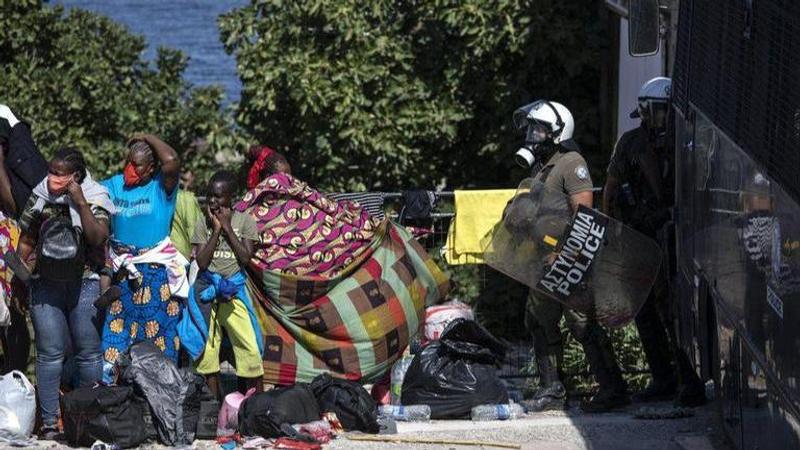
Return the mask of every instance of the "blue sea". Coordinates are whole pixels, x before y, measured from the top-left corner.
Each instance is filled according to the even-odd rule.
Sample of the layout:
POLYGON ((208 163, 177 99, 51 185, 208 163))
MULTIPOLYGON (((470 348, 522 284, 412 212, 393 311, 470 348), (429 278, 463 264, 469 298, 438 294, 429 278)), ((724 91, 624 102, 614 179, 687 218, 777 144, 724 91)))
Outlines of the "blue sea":
POLYGON ((51 5, 63 5, 68 8, 80 8, 103 14, 125 25, 133 32, 145 36, 148 47, 143 57, 152 60, 159 46, 181 49, 190 59, 185 75, 188 81, 198 86, 217 84, 225 89, 228 102, 237 102, 240 96, 241 84, 237 76, 235 57, 226 54, 220 40, 217 19, 220 14, 248 4, 246 0, 52 0, 51 5))

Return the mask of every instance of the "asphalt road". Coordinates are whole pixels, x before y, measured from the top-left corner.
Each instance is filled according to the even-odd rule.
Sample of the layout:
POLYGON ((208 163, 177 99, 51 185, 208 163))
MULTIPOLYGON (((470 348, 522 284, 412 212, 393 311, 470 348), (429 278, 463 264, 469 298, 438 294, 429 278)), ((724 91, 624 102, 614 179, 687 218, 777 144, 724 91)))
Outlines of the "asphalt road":
MULTIPOLYGON (((566 412, 552 412, 527 415, 524 419, 509 421, 475 422, 466 420, 446 421, 433 421, 421 423, 398 423, 398 434, 384 437, 391 438, 460 441, 466 440, 493 443, 519 444, 522 450, 581 450, 585 449, 598 450, 728 450, 716 421, 711 405, 693 410, 695 416, 676 419, 642 420, 632 416, 641 405, 633 405, 624 411, 606 414, 583 414, 576 408, 566 412)), ((460 445, 456 443, 442 444, 430 444, 354 441, 344 435, 326 445, 325 450, 365 449, 460 450, 491 449, 500 448, 492 445, 478 446, 460 445)), ((201 450, 220 449, 219 445, 211 441, 196 441, 190 448, 201 450)), ((38 449, 68 448, 54 442, 37 442, 38 449)), ((157 450, 171 448, 155 444, 148 444, 139 448, 157 450)), ((669 408, 668 404, 651 406, 669 408)))
MULTIPOLYGON (((567 413, 549 413, 531 414, 523 419, 512 421, 479 422, 463 421, 434 421, 427 423, 400 423, 397 437, 408 438, 471 440, 499 443, 520 444, 522 449, 557 449, 662 450, 719 450, 727 448, 715 421, 711 407, 697 408, 694 417, 675 419, 645 420, 634 418, 632 414, 639 406, 634 406, 621 413, 585 415, 574 409, 567 413)), ((497 448, 492 446, 436 445, 400 443, 355 442, 344 436, 325 447, 331 449, 406 449, 423 450, 497 448)))

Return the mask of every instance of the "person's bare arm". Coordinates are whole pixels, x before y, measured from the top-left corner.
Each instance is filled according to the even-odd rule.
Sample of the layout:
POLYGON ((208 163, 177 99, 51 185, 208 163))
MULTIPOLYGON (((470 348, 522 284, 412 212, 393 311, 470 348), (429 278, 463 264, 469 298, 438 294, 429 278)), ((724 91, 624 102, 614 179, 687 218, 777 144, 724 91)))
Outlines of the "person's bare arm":
POLYGON ((85 235, 87 244, 91 246, 98 246, 104 243, 109 237, 109 229, 107 221, 103 220, 98 220, 94 215, 89 204, 84 197, 81 185, 74 180, 68 186, 68 191, 69 195, 79 212, 84 235, 85 235))
POLYGON ((611 215, 611 205, 615 200, 618 193, 619 185, 619 181, 613 175, 608 175, 607 178, 606 183, 604 187, 601 204, 601 212, 607 215, 611 215))
POLYGON ((162 183, 166 192, 171 195, 178 185, 180 174, 180 159, 176 151, 169 145, 155 135, 147 134, 137 136, 152 147, 161 165, 162 183))
POLYGON ((15 216, 17 208, 12 194, 10 178, 9 177, 5 167, 5 149, 4 145, 0 144, 0 209, 8 215, 15 216))
POLYGON ((570 197, 570 202, 574 212, 576 212, 579 206, 582 205, 588 208, 593 208, 593 192, 590 190, 574 193, 570 197))
POLYGON ((221 208, 216 217, 221 223, 223 235, 236 257, 240 265, 247 266, 253 253, 253 246, 251 241, 245 239, 241 239, 237 237, 231 224, 232 212, 231 208, 221 208))
MULTIPOLYGON (((207 270, 212 260, 214 252, 218 244, 222 231, 222 226, 219 220, 207 208, 207 213, 212 223, 212 231, 211 235, 204 245, 194 244, 195 258, 201 272, 207 270)), ((200 220, 205 220, 205 218, 201 218, 200 220)))
POLYGON ((20 237, 17 249, 17 252, 21 260, 31 272, 33 268, 28 263, 35 248, 37 239, 38 236, 30 232, 24 232, 20 237))

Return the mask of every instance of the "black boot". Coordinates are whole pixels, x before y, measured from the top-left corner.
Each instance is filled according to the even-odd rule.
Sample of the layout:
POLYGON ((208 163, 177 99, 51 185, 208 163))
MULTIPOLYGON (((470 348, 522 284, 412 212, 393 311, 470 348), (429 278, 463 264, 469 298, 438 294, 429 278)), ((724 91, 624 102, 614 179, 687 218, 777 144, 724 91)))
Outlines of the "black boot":
POLYGON ((697 375, 692 366, 685 352, 679 349, 675 351, 678 369, 679 384, 676 397, 673 402, 675 406, 684 407, 696 407, 704 405, 707 401, 704 384, 697 375))
POLYGON ((677 385, 673 380, 665 381, 661 381, 653 380, 641 391, 632 396, 632 401, 638 403, 653 402, 666 401, 675 398, 677 385))
POLYGON ((602 389, 589 400, 580 407, 585 413, 601 413, 610 412, 624 407, 630 404, 630 400, 625 390, 613 389, 602 389))
POLYGON ((682 385, 680 386, 674 400, 674 405, 680 407, 696 407, 703 406, 707 401, 705 393, 705 386, 701 383, 692 383, 694 384, 682 385))
POLYGON ((587 402, 582 405, 582 411, 589 413, 597 413, 608 412, 626 406, 631 403, 627 391, 627 384, 623 377, 610 342, 604 330, 595 323, 590 323, 585 334, 576 334, 581 337, 581 342, 590 366, 599 386, 598 392, 587 402))
POLYGON ((539 388, 531 399, 521 402, 528 412, 538 412, 554 410, 565 410, 567 406, 566 401, 566 389, 560 381, 555 381, 539 388))
POLYGON ((558 361, 558 354, 541 352, 536 358, 537 368, 540 378, 539 386, 532 399, 523 402, 523 406, 530 412, 538 412, 550 410, 562 410, 566 409, 566 390, 559 378, 558 361))

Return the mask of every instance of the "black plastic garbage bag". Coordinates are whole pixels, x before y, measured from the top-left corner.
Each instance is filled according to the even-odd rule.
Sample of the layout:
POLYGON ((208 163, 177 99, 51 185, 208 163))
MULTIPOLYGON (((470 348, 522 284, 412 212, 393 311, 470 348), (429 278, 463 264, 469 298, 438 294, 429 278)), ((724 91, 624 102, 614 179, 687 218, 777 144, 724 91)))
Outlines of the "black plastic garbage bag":
POLYGON ((193 441, 201 402, 211 397, 204 385, 204 381, 202 377, 187 370, 181 370, 152 343, 145 341, 133 345, 120 361, 122 372, 122 383, 132 386, 136 394, 147 401, 159 441, 163 444, 173 446, 183 444, 189 444, 193 441))
POLYGON ((302 382, 293 386, 277 388, 267 392, 257 394, 245 400, 240 407, 238 415, 238 425, 240 434, 247 437, 254 436, 260 436, 267 439, 288 435, 293 432, 291 425, 312 422, 320 419, 320 412, 318 404, 309 385, 302 382))
POLYGON ((457 419, 469 417, 472 408, 479 405, 508 403, 508 394, 505 385, 497 374, 497 367, 505 357, 506 347, 475 321, 458 319, 449 324, 442 334, 439 341, 432 342, 416 355, 407 371, 403 382, 401 400, 403 405, 425 404, 430 406, 432 419, 457 419))
POLYGON ((327 374, 323 374, 316 377, 311 384, 311 388, 318 402, 321 413, 334 412, 337 416, 346 431, 361 431, 367 433, 377 434, 380 428, 377 421, 377 407, 376 403, 369 393, 358 383, 348 380, 336 379, 327 374))
POLYGON ((189 443, 197 439, 212 439, 216 438, 216 423, 220 407, 219 403, 208 389, 204 377, 192 372, 186 368, 180 368, 184 381, 188 387, 183 403, 183 428, 189 443), (209 430, 213 428, 213 432, 209 430))

